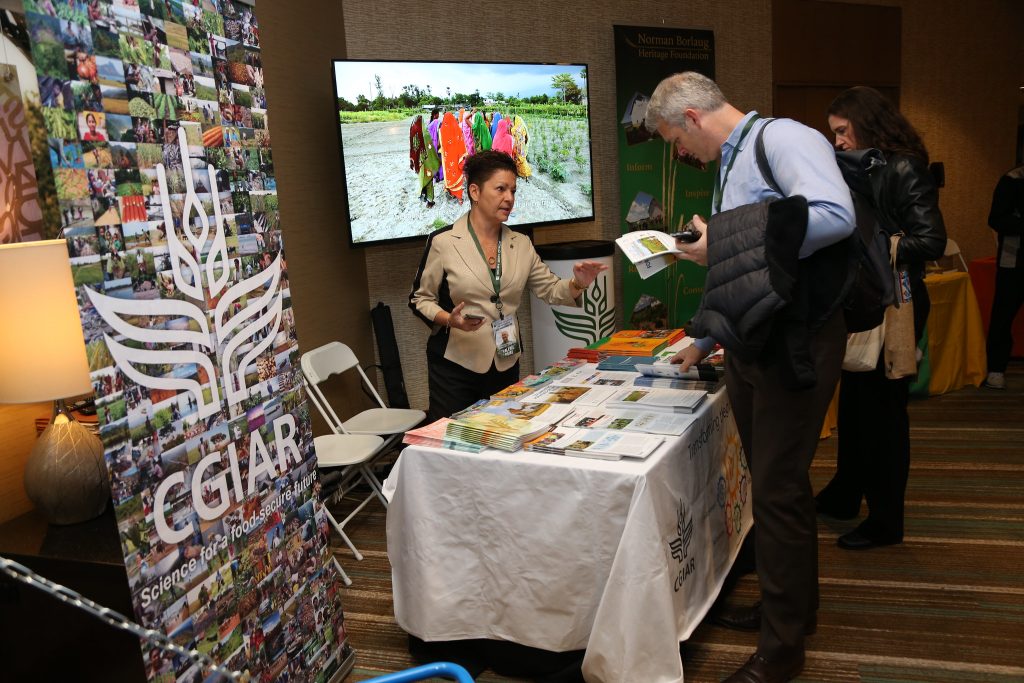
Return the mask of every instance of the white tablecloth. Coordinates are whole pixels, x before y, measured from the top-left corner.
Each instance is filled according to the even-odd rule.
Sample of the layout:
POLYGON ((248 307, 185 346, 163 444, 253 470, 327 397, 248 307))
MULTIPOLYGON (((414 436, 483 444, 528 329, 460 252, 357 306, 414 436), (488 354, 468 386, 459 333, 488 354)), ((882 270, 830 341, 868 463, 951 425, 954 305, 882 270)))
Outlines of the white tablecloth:
POLYGON ((391 500, 387 518, 388 551, 393 570, 395 617, 401 628, 427 641, 478 638, 502 639, 553 651, 587 649, 582 672, 589 683, 667 683, 684 681, 678 643, 688 637, 712 603, 751 523, 749 477, 725 390, 711 396, 683 437, 671 438, 645 461, 607 461, 524 452, 508 453, 492 450, 477 454, 410 446, 404 450, 384 487, 391 500))

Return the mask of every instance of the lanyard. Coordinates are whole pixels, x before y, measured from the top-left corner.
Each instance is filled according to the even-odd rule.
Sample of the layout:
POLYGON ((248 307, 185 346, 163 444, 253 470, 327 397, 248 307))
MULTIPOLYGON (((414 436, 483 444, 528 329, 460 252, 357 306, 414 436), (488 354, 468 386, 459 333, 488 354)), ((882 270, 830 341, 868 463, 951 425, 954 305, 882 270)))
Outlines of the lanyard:
POLYGON ((495 304, 497 310, 501 319, 503 319, 502 309, 503 305, 500 294, 502 271, 501 245, 500 232, 497 242, 496 263, 496 267, 492 270, 487 263, 487 260, 479 240, 474 231, 468 215, 467 216, 467 225, 475 245, 483 260, 491 280, 495 295, 492 300, 495 304))
POLYGON ((721 173, 716 174, 714 190, 714 213, 720 212, 726 182, 740 150, 743 141, 749 132, 754 122, 760 117, 755 114, 747 122, 742 131, 728 164, 725 169, 724 179, 721 173))

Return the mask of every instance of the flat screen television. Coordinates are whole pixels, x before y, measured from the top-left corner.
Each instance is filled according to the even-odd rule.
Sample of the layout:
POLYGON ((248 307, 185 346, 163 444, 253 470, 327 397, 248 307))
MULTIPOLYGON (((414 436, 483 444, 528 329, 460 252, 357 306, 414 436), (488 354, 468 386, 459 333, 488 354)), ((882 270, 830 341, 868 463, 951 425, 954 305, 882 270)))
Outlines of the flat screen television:
POLYGON ((450 223, 469 209, 469 196, 460 183, 463 156, 492 144, 511 150, 518 172, 516 204, 507 224, 526 227, 590 220, 594 217, 587 73, 586 64, 334 60, 332 64, 344 181, 349 205, 350 242, 357 246, 418 239, 450 223), (437 127, 440 173, 417 173, 410 153, 417 117, 425 139, 437 127), (459 121, 459 116, 468 119, 468 134, 459 121), (471 124, 480 114, 475 135, 471 124))

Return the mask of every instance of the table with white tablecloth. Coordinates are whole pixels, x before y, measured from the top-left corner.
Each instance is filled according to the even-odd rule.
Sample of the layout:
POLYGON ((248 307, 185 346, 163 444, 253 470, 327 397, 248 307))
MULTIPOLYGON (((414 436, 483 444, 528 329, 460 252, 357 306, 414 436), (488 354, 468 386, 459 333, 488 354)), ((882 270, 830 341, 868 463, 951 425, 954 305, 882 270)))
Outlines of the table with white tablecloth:
POLYGON ((489 449, 477 454, 409 445, 402 453, 384 487, 391 500, 387 518, 388 553, 392 566, 396 622, 406 631, 428 641, 486 638, 506 640, 551 651, 586 650, 582 672, 589 683, 670 683, 684 680, 678 642, 688 638, 713 602, 751 524, 749 475, 725 390, 710 396, 682 437, 669 437, 648 459, 611 461, 519 451, 513 454, 489 449))

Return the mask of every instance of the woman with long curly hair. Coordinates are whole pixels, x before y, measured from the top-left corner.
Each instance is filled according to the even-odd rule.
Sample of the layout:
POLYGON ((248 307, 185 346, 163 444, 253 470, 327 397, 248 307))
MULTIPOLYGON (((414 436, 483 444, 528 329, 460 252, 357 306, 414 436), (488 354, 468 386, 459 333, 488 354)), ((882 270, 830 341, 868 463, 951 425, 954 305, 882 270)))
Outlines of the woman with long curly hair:
MULTIPOLYGON (((859 515, 862 498, 867 500, 869 515, 857 528, 837 539, 839 547, 853 550, 900 543, 904 533, 904 495, 909 474, 910 446, 907 404, 911 378, 887 379, 883 365, 884 353, 874 369, 866 372, 842 372, 839 397, 837 473, 816 498, 818 512, 839 519, 853 519, 859 515)), ((938 189, 928 167, 928 152, 918 132, 888 99, 870 87, 858 86, 841 93, 828 108, 828 122, 839 150, 880 149, 887 164, 870 178, 879 222, 892 234, 902 233, 896 256, 897 269, 907 274, 913 307, 915 339, 920 340, 931 305, 924 282, 924 262, 943 256, 947 235, 938 203, 938 189)))

